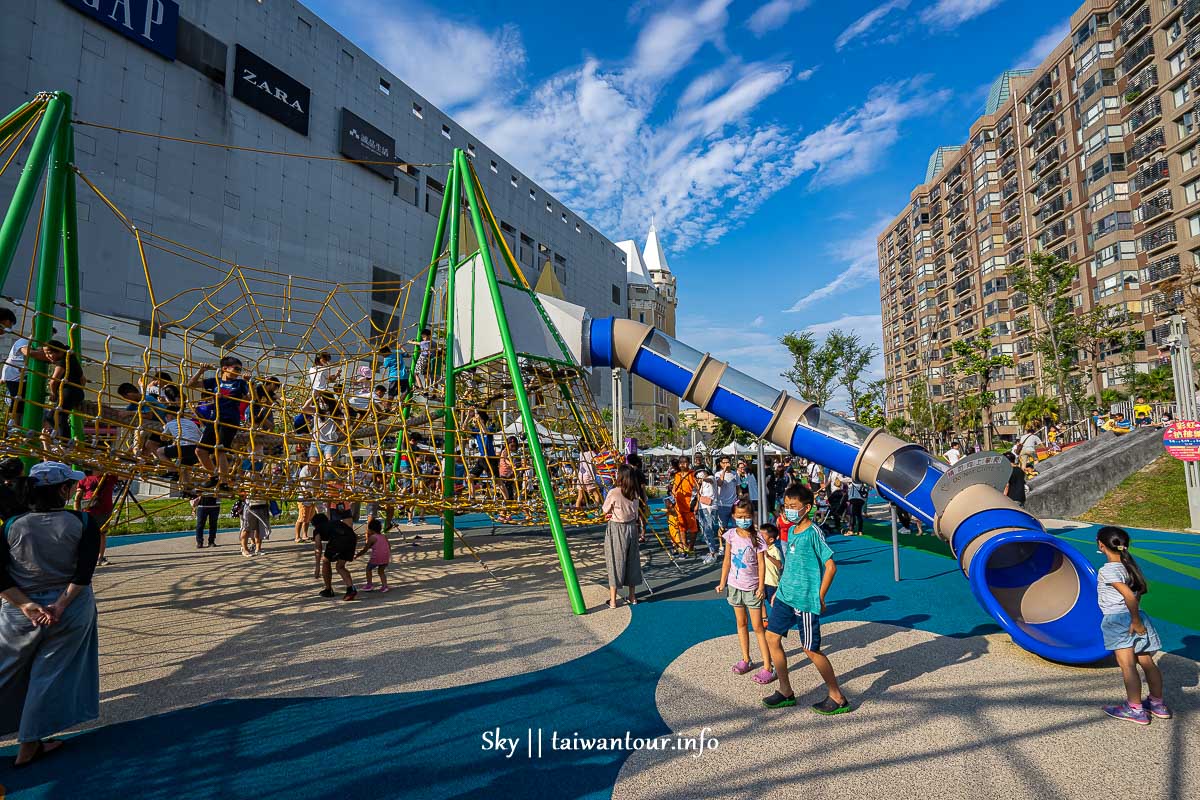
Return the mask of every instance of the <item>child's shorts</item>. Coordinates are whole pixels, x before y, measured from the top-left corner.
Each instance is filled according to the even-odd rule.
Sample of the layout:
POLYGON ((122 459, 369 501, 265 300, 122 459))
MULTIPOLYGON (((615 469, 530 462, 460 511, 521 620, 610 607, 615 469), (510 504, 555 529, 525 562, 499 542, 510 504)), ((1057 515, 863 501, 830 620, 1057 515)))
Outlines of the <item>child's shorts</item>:
POLYGON ((797 611, 787 604, 780 598, 775 598, 772 604, 768 615, 767 630, 785 638, 792 625, 796 626, 800 635, 800 644, 803 649, 813 652, 820 652, 821 639, 819 614, 809 612, 797 611))
POLYGON ((762 600, 756 597, 756 592, 752 590, 745 590, 736 588, 728 585, 726 589, 727 600, 730 605, 735 607, 740 606, 755 609, 760 608, 762 604, 762 600))
POLYGON ((270 510, 268 505, 254 506, 246 505, 242 513, 242 530, 264 538, 270 532, 269 518, 270 520, 270 510))
POLYGON ((772 602, 778 587, 769 584, 764 586, 764 596, 765 602, 769 604, 772 602))
POLYGON ((1139 611, 1141 621, 1145 627, 1147 633, 1137 637, 1129 631, 1133 616, 1127 611, 1111 614, 1105 614, 1102 618, 1101 626, 1105 647, 1110 650, 1133 648, 1135 655, 1147 654, 1157 652, 1162 647, 1159 635, 1148 617, 1139 611))
POLYGON ((381 567, 385 567, 390 563, 386 561, 382 562, 368 561, 368 569, 376 569, 381 567))

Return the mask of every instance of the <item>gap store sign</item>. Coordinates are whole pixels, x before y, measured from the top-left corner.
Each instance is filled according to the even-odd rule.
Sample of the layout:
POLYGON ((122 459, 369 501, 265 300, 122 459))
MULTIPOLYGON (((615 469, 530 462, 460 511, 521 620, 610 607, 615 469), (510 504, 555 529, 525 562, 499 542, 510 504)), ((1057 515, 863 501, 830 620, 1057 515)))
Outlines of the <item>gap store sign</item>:
POLYGON ((179 8, 176 0, 62 0, 66 4, 169 60, 175 60, 179 13, 179 8))

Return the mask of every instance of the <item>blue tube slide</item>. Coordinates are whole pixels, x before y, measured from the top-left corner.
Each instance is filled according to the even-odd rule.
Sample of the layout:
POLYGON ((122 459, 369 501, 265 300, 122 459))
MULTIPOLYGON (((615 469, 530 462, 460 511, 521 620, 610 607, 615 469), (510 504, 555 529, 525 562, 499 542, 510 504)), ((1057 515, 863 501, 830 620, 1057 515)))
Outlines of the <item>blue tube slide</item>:
MULTIPOLYGON (((676 395, 703 403, 704 409, 752 433, 789 447, 791 452, 846 476, 872 483, 881 496, 931 525, 938 516, 930 492, 947 468, 919 446, 904 443, 813 406, 790 400, 786 395, 652 328, 627 320, 606 317, 585 323, 583 354, 592 366, 622 368, 676 395), (789 402, 803 410, 790 432, 778 428, 789 402), (877 468, 862 469, 870 455, 877 468), (707 381, 701 392, 693 385, 707 381)), ((951 547, 977 601, 1019 646, 1046 659, 1067 663, 1090 663, 1108 655, 1100 633, 1100 615, 1096 599, 1096 571, 1078 551, 1047 533, 1039 521, 991 487, 975 485, 949 500, 935 528, 951 547)))

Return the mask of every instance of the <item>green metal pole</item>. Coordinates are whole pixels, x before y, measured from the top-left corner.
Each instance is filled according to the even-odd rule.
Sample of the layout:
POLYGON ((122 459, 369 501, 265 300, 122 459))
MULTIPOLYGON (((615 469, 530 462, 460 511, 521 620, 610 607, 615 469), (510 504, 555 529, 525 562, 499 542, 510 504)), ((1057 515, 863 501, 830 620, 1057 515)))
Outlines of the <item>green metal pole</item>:
MULTIPOLYGON (((70 95, 57 92, 51 106, 57 106, 57 115, 48 110, 42 126, 54 124, 46 183, 46 192, 39 250, 36 263, 36 314, 30 348, 45 344, 52 336, 54 311, 58 288, 59 252, 62 245, 63 199, 66 184, 67 154, 67 140, 66 131, 69 127, 70 95)), ((27 364, 23 426, 28 431, 39 431, 41 427, 47 375, 44 363, 29 357, 27 364)), ((50 407, 57 405, 57 398, 50 398, 50 407)), ((45 128, 38 133, 40 139, 45 128)))
MULTIPOLYGON (((65 164, 62 177, 64 193, 62 212, 62 229, 64 284, 68 330, 68 342, 70 349, 82 363, 80 287, 76 192, 76 178, 73 170, 74 162, 74 151, 73 128, 68 121, 61 124, 65 141, 65 164)), ((71 432, 73 440, 80 441, 84 438, 84 418, 79 414, 71 414, 71 432)))
MULTIPOLYGON (((492 301, 496 312, 497 322, 514 394, 520 413, 541 495, 546 508, 550 528, 568 592, 572 609, 575 614, 583 614, 586 610, 566 539, 544 455, 536 431, 536 425, 525 388, 505 311, 498 281, 485 235, 484 225, 473 185, 469 177, 462 182, 466 188, 467 199, 476 236, 480 244, 480 251, 492 301)), ((464 155, 456 151, 456 162, 461 175, 469 176, 469 169, 464 155)))
POLYGON ((70 103, 69 96, 56 92, 49 102, 13 195, 8 210, 0 227, 0 290, 2 290, 7 278, 40 182, 50 156, 59 126, 70 103))
MULTIPOLYGON (((460 209, 459 194, 462 173, 458 165, 460 150, 456 148, 454 152, 454 164, 448 177, 447 195, 451 200, 449 211, 449 266, 447 275, 444 349, 445 355, 443 474, 443 497, 449 502, 453 500, 454 495, 456 452, 456 429, 457 421, 455 415, 456 395, 453 356, 456 273, 459 256, 459 225, 460 209)), ((446 561, 454 558, 454 536, 455 514, 450 508, 443 512, 443 556, 446 561)))
MULTIPOLYGON (((452 165, 447 175, 447 189, 444 193, 442 206, 439 215, 437 228, 417 327, 418 337, 427 324, 436 282, 437 264, 444 244, 450 198, 448 188, 450 177, 453 171, 452 165)), ((399 470, 402 453, 403 430, 397 434, 392 470, 393 475, 390 481, 391 491, 396 492, 396 474, 399 470)), ((401 415, 403 420, 407 420, 409 413, 408 404, 402 404, 401 415)), ((410 371, 410 388, 407 394, 411 393, 413 381, 410 371)), ((416 471, 410 463, 410 470, 416 471)))
POLYGON ((35 109, 41 106, 42 102, 27 101, 5 117, 0 122, 0 138, 6 137, 13 131, 18 129, 28 122, 29 116, 35 113, 35 109))

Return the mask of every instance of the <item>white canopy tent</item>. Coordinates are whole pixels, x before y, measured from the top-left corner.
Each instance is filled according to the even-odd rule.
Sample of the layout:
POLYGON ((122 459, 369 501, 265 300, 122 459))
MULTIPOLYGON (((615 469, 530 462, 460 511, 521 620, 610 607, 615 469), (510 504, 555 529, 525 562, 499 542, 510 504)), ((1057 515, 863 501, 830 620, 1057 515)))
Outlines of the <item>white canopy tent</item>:
MULTIPOLYGON (((571 434, 552 432, 539 423, 535 421, 535 428, 539 441, 562 445, 575 443, 579 442, 579 437, 571 434)), ((503 432, 506 436, 512 435, 520 437, 524 435, 524 427, 519 419, 504 427, 503 432)))

